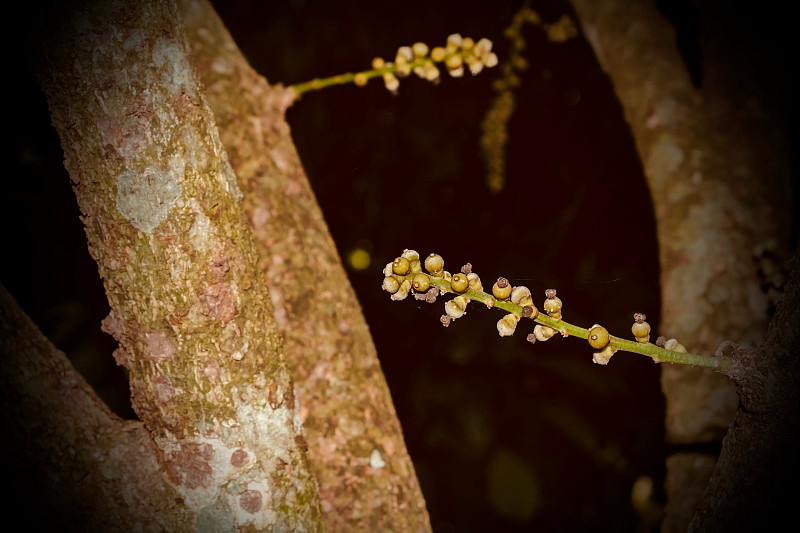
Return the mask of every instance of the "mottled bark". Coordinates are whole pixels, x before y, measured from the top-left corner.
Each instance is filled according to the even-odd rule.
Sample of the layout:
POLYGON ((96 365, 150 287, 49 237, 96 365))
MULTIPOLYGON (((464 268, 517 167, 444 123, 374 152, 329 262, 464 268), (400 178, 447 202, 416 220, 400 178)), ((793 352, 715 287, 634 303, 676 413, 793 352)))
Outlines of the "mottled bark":
POLYGON ((260 266, 270 288, 278 326, 285 339, 288 363, 294 378, 309 447, 309 461, 319 484, 326 525, 330 531, 430 531, 425 505, 369 331, 294 146, 284 112, 293 99, 292 91, 270 84, 250 67, 208 2, 187 0, 179 2, 201 79, 217 121, 217 126, 244 195, 243 207, 254 230, 260 266))
POLYGON ((114 358, 129 371, 133 407, 155 443, 168 487, 177 492, 194 528, 221 531, 234 529, 311 531, 321 529, 317 484, 308 469, 293 385, 283 358, 283 349, 248 222, 241 209, 241 194, 192 63, 189 47, 173 2, 99 2, 60 8, 44 43, 40 76, 80 208, 91 253, 98 264, 112 311, 102 325, 121 343, 114 358))
MULTIPOLYGON (((660 250, 662 293, 662 321, 658 333, 679 339, 691 352, 711 354, 723 340, 734 339, 748 347, 761 343, 768 319, 768 301, 760 286, 752 251, 773 237, 788 245, 790 194, 785 143, 768 142, 780 137, 780 122, 761 107, 742 105, 745 98, 757 99, 761 95, 739 92, 718 78, 701 92, 695 89, 675 45, 674 28, 658 14, 652 2, 635 0, 590 1, 572 0, 580 21, 601 65, 611 78, 636 142, 654 202, 660 250), (720 113, 720 109, 737 109, 737 113, 720 113), (722 94, 728 99, 720 107, 722 94)), ((718 442, 725 433, 738 405, 733 386, 724 376, 689 368, 663 367, 662 385, 667 407, 667 441, 688 446, 718 442)), ((667 487, 668 504, 662 531, 685 531, 711 472, 712 461, 698 461, 693 454, 672 456, 668 462, 667 487)))
POLYGON ((96 531, 111 532, 187 530, 192 518, 180 504, 177 489, 162 482, 161 465, 155 445, 140 421, 123 421, 112 413, 59 350, 52 345, 17 305, 9 293, 0 284, 0 417, 2 421, 5 461, 36 466, 36 470, 25 471, 26 480, 14 480, 15 487, 23 486, 23 510, 33 515, 14 513, 18 522, 35 529, 44 516, 48 526, 57 525, 65 531, 96 531))

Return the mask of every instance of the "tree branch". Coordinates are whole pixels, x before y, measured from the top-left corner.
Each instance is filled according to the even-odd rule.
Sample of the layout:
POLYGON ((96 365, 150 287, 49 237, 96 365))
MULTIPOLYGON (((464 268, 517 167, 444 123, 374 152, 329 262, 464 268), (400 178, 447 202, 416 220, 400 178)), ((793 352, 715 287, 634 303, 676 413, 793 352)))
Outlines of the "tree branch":
POLYGON ((19 519, 36 529, 42 519, 52 521, 51 525, 77 531, 178 531, 188 529, 189 517, 175 502, 180 498, 175 489, 163 482, 156 448, 141 422, 121 420, 111 412, 69 362, 64 354, 55 348, 17 305, 12 296, 0 284, 0 401, 6 460, 23 465, 23 479, 15 480, 24 508, 15 510, 19 519))
POLYGON ((729 344, 722 347, 731 352, 733 362, 728 374, 735 383, 740 400, 740 407, 723 441, 723 448, 706 491, 701 507, 690 524, 689 531, 706 532, 780 530, 793 515, 798 495, 797 478, 800 468, 797 452, 800 447, 800 341, 797 325, 800 324, 800 249, 798 249, 790 277, 782 299, 771 322, 765 343, 755 350, 729 344))
POLYGON ((250 67, 208 2, 187 0, 179 3, 198 69, 216 118, 217 126, 244 195, 243 208, 253 228, 260 266, 270 288, 279 328, 285 340, 287 358, 297 389, 302 417, 309 444, 309 459, 318 483, 327 526, 330 531, 430 531, 430 526, 425 504, 369 331, 292 141, 284 113, 294 94, 279 85, 271 85, 250 67))
MULTIPOLYGON (((771 239, 788 244, 790 212, 786 208, 786 161, 781 146, 741 141, 750 137, 738 134, 748 129, 745 117, 729 117, 725 127, 719 129, 709 93, 696 91, 675 45, 675 31, 649 1, 615 0, 600 2, 572 0, 579 19, 601 65, 611 79, 636 142, 654 202, 659 242, 662 286, 662 323, 659 330, 681 341, 690 352, 711 354, 723 340, 732 339, 754 347, 762 341, 768 318, 768 299, 761 289, 752 250, 771 239), (760 164, 765 161, 777 161, 776 166, 760 164)), ((720 375, 675 367, 663 367, 662 387, 667 403, 667 438, 671 443, 690 444, 721 440, 738 404, 731 384, 720 375)), ((698 461, 696 454, 680 454, 669 458, 667 479, 668 507, 662 531, 685 531, 713 465, 713 459, 698 461), (676 468, 686 469, 678 476, 676 468)))
POLYGON ((136 2, 120 0, 59 7, 65 11, 54 13, 54 27, 45 34, 40 76, 86 228, 90 251, 98 264, 112 311, 102 326, 121 343, 114 357, 129 370, 133 406, 156 444, 168 482, 179 493, 194 527, 221 530, 237 528, 316 531, 322 529, 316 482, 308 469, 294 391, 266 287, 259 271, 251 230, 240 206, 241 195, 195 70, 174 2, 136 2))

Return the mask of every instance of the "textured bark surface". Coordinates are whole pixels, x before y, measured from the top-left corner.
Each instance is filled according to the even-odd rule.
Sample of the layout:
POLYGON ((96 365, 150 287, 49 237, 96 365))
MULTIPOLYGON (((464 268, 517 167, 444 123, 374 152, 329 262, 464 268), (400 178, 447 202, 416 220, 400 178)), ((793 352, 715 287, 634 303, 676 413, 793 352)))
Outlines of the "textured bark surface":
MULTIPOLYGON (((761 290, 752 251, 773 237, 786 245, 790 226, 790 197, 786 143, 769 142, 780 136, 780 123, 758 106, 742 106, 742 93, 757 101, 759 95, 740 92, 722 74, 730 69, 709 70, 720 74, 701 93, 695 89, 675 45, 675 31, 649 1, 617 0, 600 2, 572 0, 581 24, 604 70, 610 76, 637 145, 653 199, 657 221, 662 277, 662 321, 658 333, 679 339, 691 352, 711 354, 725 339, 734 339, 746 346, 756 346, 763 338, 768 318, 768 300, 761 290), (736 109, 738 113, 726 113, 723 109, 736 109)), ((689 445, 719 441, 725 433, 738 404, 732 384, 722 376, 689 368, 663 367, 662 385, 667 407, 667 437, 670 442, 689 445)), ((685 531, 705 484, 701 470, 690 473, 668 473, 668 505, 662 531, 685 531)), ((669 467, 697 464, 688 457, 667 462, 669 467)))
POLYGON ((222 139, 244 195, 243 208, 253 226, 260 267, 269 285, 278 326, 285 339, 287 358, 294 379, 309 447, 309 460, 320 487, 320 497, 329 531, 430 531, 429 517, 369 331, 294 146, 284 112, 294 95, 280 86, 272 86, 250 67, 208 2, 186 0, 179 3, 200 76, 206 88, 222 139))
POLYGON ((37 471, 25 470, 23 479, 16 480, 14 485, 26 487, 22 509, 14 510, 30 529, 56 525, 63 530, 116 532, 145 531, 180 531, 188 529, 192 519, 177 502, 179 495, 174 488, 164 483, 155 445, 140 421, 122 421, 108 409, 61 352, 52 345, 17 305, 9 293, 0 285, 0 418, 2 422, 5 459, 10 464, 37 465, 37 471))
POLYGON ((117 2, 87 2, 55 14, 58 27, 47 32, 40 75, 86 228, 89 249, 98 264, 112 311, 102 326, 121 343, 114 358, 129 371, 133 407, 155 442, 169 486, 178 492, 195 528, 221 531, 242 528, 257 530, 318 530, 321 526, 316 482, 308 469, 296 400, 266 286, 260 272, 249 224, 240 207, 241 194, 195 71, 176 7, 171 2, 117 2))
POLYGON ((794 260, 793 271, 775 315, 770 323, 766 341, 760 347, 752 349, 731 345, 722 349, 730 352, 733 362, 727 373, 735 383, 741 405, 723 441, 723 447, 700 508, 690 524, 689 531, 703 532, 760 531, 780 531, 796 517, 795 506, 800 493, 797 483, 800 467, 797 451, 800 446, 800 332, 797 327, 800 322, 800 248, 794 260))

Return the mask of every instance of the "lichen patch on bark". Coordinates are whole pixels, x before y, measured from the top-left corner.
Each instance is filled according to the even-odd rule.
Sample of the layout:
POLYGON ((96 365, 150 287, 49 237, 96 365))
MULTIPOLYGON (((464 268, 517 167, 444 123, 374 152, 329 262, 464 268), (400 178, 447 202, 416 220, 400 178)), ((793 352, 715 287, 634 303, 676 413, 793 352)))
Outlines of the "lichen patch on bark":
POLYGON ((144 233, 150 233, 162 222, 167 218, 169 211, 183 192, 182 188, 176 176, 170 171, 163 168, 148 166, 141 172, 134 170, 127 170, 118 175, 116 181, 117 189, 116 202, 117 210, 135 227, 144 233))

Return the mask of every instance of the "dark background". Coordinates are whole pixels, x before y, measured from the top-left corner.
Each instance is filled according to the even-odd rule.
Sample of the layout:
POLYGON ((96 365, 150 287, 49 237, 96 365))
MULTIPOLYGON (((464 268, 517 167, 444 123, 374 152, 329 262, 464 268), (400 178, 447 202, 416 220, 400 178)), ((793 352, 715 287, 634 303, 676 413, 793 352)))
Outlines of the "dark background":
MULTIPOLYGON (((446 329, 439 324, 443 301, 430 305, 411 300, 392 302, 380 288, 383 266, 406 248, 441 254, 451 272, 469 261, 488 287, 500 275, 531 288, 538 305, 546 288, 558 288, 566 319, 585 328, 601 321, 612 333, 628 337, 634 311, 646 313, 657 337, 660 307, 656 240, 652 206, 634 145, 611 87, 582 36, 563 43, 549 43, 540 27, 525 26, 527 62, 509 128, 506 186, 498 195, 489 193, 479 147, 482 120, 493 99, 492 82, 500 76, 499 68, 456 80, 445 75, 438 87, 414 77, 403 80, 395 97, 376 79, 366 87, 344 86, 307 94, 287 112, 294 140, 368 320, 437 533, 491 531, 652 531, 663 499, 665 443, 658 367, 645 358, 619 352, 607 368, 595 365, 585 341, 558 338, 532 346, 524 340, 531 326, 521 326, 514 338, 498 338, 494 324, 503 314, 471 304, 467 315, 446 329), (633 505, 631 491, 636 480, 652 481, 653 493, 647 505, 633 505), (361 271, 347 260, 355 249, 369 253, 372 265, 361 271)), ((98 328, 108 309, 95 264, 89 256, 74 196, 61 162, 63 156, 34 75, 22 64, 12 85, 12 163, 2 217, 5 258, 0 264, 0 280, 117 413, 132 418, 125 375, 110 356, 116 344, 98 328)), ((492 39, 501 62, 509 48, 503 34, 520 2, 398 3, 311 0, 282 2, 215 2, 215 6, 253 66, 273 83, 291 84, 368 67, 376 54, 391 61, 398 46, 424 41, 432 47, 443 44, 449 33, 492 39)), ((673 2, 668 13, 679 22, 681 44, 698 83, 694 13, 687 2, 673 2)), ((544 0, 531 5, 548 23, 571 11, 564 1, 544 0)))

